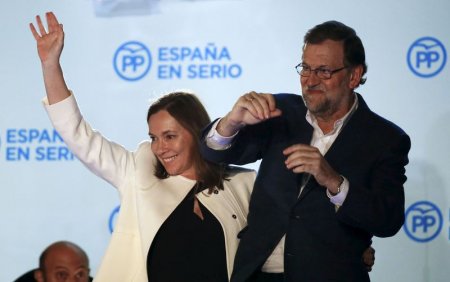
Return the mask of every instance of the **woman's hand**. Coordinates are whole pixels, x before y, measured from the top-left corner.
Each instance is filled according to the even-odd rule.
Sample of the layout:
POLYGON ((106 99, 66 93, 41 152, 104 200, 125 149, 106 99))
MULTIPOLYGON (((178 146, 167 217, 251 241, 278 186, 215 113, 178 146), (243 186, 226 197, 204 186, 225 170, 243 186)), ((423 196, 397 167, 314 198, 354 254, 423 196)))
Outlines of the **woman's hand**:
POLYGON ((30 28, 33 35, 36 40, 37 44, 38 54, 42 64, 49 64, 53 65, 55 64, 59 64, 59 59, 62 52, 63 47, 64 43, 64 34, 62 24, 59 23, 55 15, 51 12, 46 12, 46 19, 48 27, 48 32, 45 28, 39 15, 36 18, 38 31, 32 23, 30 23, 30 28))
POLYGON ((39 15, 36 18, 38 31, 32 23, 30 23, 30 28, 33 35, 36 40, 38 53, 40 59, 43 72, 44 80, 48 101, 49 104, 55 104, 65 99, 70 96, 70 93, 65 82, 62 70, 59 61, 62 51, 64 43, 64 34, 62 24, 59 23, 55 15, 51 12, 46 12, 46 19, 48 27, 48 32, 45 28, 39 15))

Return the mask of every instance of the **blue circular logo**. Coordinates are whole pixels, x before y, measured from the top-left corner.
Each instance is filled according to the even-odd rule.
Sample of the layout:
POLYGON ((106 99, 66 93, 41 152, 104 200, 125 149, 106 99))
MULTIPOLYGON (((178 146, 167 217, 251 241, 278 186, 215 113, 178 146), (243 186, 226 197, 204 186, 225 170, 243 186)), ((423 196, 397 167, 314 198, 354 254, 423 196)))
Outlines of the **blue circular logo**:
POLYGON ((430 202, 426 201, 419 201, 412 205, 407 209, 405 217, 406 217, 405 223, 403 227, 405 232, 412 240, 423 243, 428 242, 434 239, 440 232, 442 228, 443 222, 443 218, 442 214, 440 210, 437 206, 430 202))
POLYGON ((431 37, 422 37, 415 41, 410 47, 407 54, 407 62, 409 67, 414 74, 420 77, 429 78, 434 76, 441 72, 444 67, 446 63, 447 56, 445 47, 440 41, 435 38, 431 37))
POLYGON ((139 80, 145 76, 149 72, 151 65, 152 61, 151 54, 148 48, 143 44, 139 42, 135 41, 130 41, 121 45, 117 50, 114 55, 113 64, 115 70, 119 77, 125 80, 130 81, 135 81, 139 80))
POLYGON ((110 233, 112 233, 114 229, 115 223, 120 210, 120 205, 113 209, 113 210, 110 215, 108 225, 110 233))

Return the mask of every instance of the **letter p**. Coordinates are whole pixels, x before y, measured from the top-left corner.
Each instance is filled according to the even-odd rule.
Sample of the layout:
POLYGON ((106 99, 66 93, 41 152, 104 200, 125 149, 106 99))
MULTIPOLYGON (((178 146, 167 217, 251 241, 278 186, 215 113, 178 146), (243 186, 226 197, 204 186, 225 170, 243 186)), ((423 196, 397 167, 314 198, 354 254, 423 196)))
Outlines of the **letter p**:
POLYGON ((425 63, 427 64, 427 68, 430 68, 432 63, 433 63, 439 60, 440 56, 438 52, 432 51, 428 52, 420 51, 421 52, 417 52, 416 61, 416 67, 419 68, 420 68, 421 63, 425 63))
POLYGON ((436 219, 434 217, 425 215, 425 216, 414 215, 412 219, 412 226, 414 234, 416 232, 418 228, 422 228, 424 233, 425 233, 429 230, 427 229, 432 226, 436 223, 436 219))
POLYGON ((122 61, 122 71, 125 71, 128 67, 132 67, 134 73, 135 72, 136 72, 137 67, 143 65, 145 61, 143 56, 139 55, 136 56, 123 56, 122 61))

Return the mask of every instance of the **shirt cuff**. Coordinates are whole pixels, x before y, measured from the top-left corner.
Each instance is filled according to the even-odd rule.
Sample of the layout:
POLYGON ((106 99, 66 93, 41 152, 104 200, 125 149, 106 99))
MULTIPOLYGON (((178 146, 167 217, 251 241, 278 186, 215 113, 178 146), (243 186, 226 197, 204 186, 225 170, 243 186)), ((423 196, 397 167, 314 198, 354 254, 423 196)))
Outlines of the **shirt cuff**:
POLYGON ((222 136, 216 131, 217 126, 221 119, 218 119, 213 125, 207 135, 206 139, 206 143, 209 148, 216 150, 223 150, 228 149, 231 145, 234 138, 238 133, 237 131, 234 135, 227 137, 222 136))
POLYGON ((349 190, 349 184, 348 180, 344 177, 343 176, 344 181, 342 183, 340 187, 340 192, 337 194, 333 196, 329 193, 328 188, 326 191, 327 194, 333 204, 337 206, 342 206, 345 200, 349 190))

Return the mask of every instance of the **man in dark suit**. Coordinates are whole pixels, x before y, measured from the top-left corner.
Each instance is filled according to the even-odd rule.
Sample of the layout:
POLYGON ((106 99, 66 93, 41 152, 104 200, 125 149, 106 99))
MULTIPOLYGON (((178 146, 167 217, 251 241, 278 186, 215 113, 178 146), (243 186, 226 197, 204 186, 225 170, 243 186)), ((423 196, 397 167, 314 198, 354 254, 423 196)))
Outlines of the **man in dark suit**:
POLYGON ((239 98, 229 113, 223 118, 214 122, 205 130, 201 153, 211 161, 242 165, 261 159, 261 163, 250 203, 247 227, 240 234, 241 241, 236 256, 231 282, 253 281, 290 281, 294 282, 329 281, 370 281, 369 277, 361 258, 364 251, 371 243, 372 236, 387 237, 395 235, 404 223, 404 197, 405 167, 408 162, 410 139, 402 129, 371 111, 360 94, 354 90, 364 82, 367 69, 363 44, 353 29, 337 21, 329 21, 313 27, 305 36, 301 63, 296 66, 302 89, 302 96, 290 94, 269 94, 250 92, 239 98))

